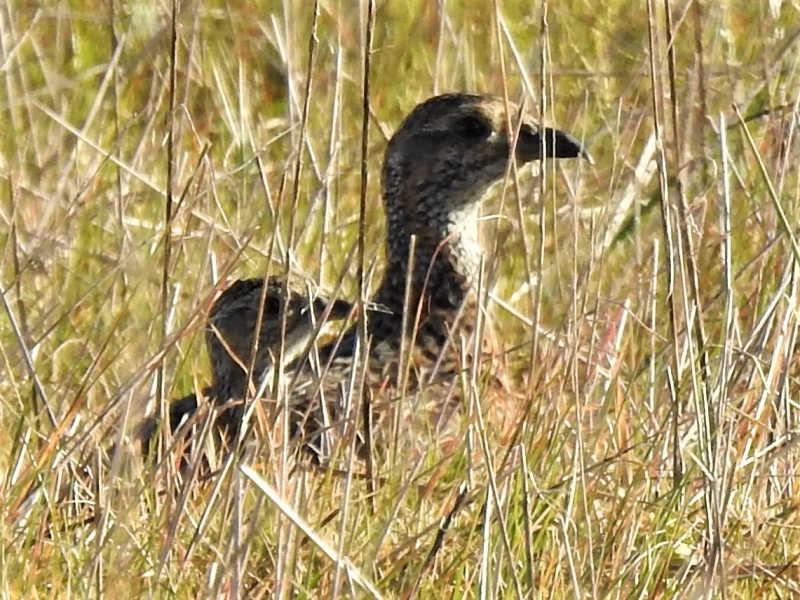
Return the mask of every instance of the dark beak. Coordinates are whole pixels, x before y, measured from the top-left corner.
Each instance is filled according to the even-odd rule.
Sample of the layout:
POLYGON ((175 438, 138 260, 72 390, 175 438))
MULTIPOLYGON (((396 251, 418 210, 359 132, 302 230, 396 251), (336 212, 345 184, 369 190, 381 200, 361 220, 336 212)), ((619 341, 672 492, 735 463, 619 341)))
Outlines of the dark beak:
POLYGON ((580 157, 587 160, 590 164, 594 164, 594 160, 582 144, 575 138, 569 134, 559 130, 548 128, 538 131, 523 125, 518 141, 517 152, 517 157, 525 162, 541 159, 542 154, 548 158, 573 158, 580 157), (544 152, 542 152, 542 144, 544 140, 544 152))

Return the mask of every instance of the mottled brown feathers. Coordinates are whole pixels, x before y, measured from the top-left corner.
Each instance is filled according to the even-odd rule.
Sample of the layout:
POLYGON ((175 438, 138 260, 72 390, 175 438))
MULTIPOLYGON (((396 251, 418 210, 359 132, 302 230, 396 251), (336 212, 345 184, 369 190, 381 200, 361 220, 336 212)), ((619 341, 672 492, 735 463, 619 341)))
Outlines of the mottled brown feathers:
MULTIPOLYGON (((456 376, 475 359, 475 340, 480 314, 479 300, 475 292, 483 255, 478 228, 479 207, 489 187, 506 175, 511 157, 521 164, 542 158, 588 157, 579 142, 563 132, 541 128, 516 107, 494 96, 452 94, 431 98, 411 111, 387 145, 382 172, 382 193, 387 222, 386 271, 372 300, 381 309, 367 312, 369 357, 365 364, 356 364, 356 325, 344 331, 341 337, 316 349, 315 360, 309 360, 304 351, 312 344, 320 321, 344 319, 352 312, 350 303, 314 298, 277 280, 250 279, 235 282, 220 295, 210 312, 207 342, 213 365, 212 395, 218 404, 249 397, 273 371, 282 340, 285 371, 297 385, 289 390, 293 431, 324 456, 320 439, 336 427, 336 421, 348 399, 346 391, 356 365, 377 405, 388 404, 400 394, 399 380, 405 381, 403 393, 412 395, 425 388, 425 397, 441 407, 432 412, 447 413, 460 394, 456 376), (263 306, 255 360, 251 360, 254 333, 263 306), (251 362, 254 386, 247 386, 251 362), (407 366, 406 374, 399 371, 401 363, 407 366)), ((237 430, 242 411, 233 411, 223 419, 230 433, 237 430)))

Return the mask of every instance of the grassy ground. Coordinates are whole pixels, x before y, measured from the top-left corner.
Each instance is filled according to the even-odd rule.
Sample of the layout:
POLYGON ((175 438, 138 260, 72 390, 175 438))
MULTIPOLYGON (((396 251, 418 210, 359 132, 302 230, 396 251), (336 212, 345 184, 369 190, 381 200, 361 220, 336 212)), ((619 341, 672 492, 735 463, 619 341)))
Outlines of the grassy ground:
POLYGON ((230 470, 217 482, 174 495, 169 467, 143 468, 133 459, 104 465, 85 457, 130 430, 153 398, 181 395, 209 381, 201 321, 218 279, 293 268, 330 287, 345 272, 343 297, 355 297, 356 260, 347 260, 358 236, 366 9, 353 2, 322 2, 315 20, 312 2, 182 2, 176 16, 167 2, 22 2, 0 5, 0 282, 3 302, 0 323, 0 465, 3 513, 0 585, 4 597, 246 596, 251 597, 442 597, 789 598, 800 594, 800 524, 796 477, 798 292, 798 116, 800 12, 795 2, 604 2, 440 2, 401 0, 378 3, 369 75, 371 120, 366 247, 380 269, 383 226, 377 171, 386 137, 416 103, 437 92, 460 90, 506 93, 586 141, 597 163, 561 163, 541 185, 527 177, 491 206, 505 217, 486 226, 489 246, 502 239, 492 309, 515 372, 520 404, 530 409, 513 438, 495 435, 488 400, 456 451, 379 461, 377 490, 355 477, 305 471, 289 474, 270 431, 262 431, 252 471, 230 470))

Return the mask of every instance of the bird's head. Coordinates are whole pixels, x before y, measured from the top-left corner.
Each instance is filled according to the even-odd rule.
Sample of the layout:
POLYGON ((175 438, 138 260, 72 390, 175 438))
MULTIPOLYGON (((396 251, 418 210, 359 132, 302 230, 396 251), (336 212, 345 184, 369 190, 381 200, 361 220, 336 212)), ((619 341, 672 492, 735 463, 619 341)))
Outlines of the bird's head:
POLYGON ((551 158, 570 158, 589 155, 576 139, 564 132, 539 126, 515 106, 495 96, 463 94, 448 94, 434 97, 417 106, 405 119, 390 141, 386 150, 382 178, 382 190, 389 220, 389 230, 405 230, 410 234, 435 237, 458 227, 460 221, 474 213, 489 187, 504 176, 512 155, 521 164, 539 160, 542 155, 551 158), (514 145, 515 130, 518 124, 519 132, 514 145))

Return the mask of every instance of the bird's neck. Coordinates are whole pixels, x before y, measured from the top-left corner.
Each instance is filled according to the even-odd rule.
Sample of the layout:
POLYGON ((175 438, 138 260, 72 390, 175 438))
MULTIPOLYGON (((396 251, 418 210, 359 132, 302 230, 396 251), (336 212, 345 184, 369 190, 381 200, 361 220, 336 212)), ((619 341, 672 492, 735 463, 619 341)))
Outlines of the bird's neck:
POLYGON ((474 294, 474 289, 478 281, 483 255, 476 214, 452 215, 450 219, 436 226, 409 226, 412 222, 401 219, 388 224, 387 245, 387 266, 382 283, 374 298, 375 302, 385 306, 395 313, 401 313, 406 303, 411 311, 421 307, 424 312, 458 311, 467 299, 474 294))

